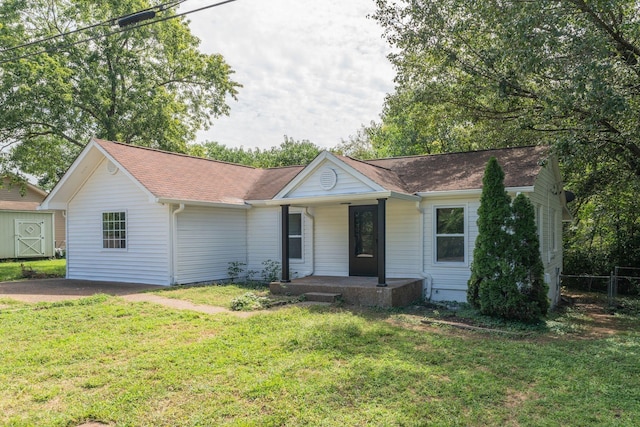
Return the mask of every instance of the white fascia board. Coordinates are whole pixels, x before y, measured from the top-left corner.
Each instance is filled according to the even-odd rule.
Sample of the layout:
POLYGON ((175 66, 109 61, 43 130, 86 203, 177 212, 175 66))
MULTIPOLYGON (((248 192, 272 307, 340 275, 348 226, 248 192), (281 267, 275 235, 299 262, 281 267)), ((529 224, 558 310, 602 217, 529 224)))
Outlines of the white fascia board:
MULTIPOLYGON (((419 196, 423 198, 436 197, 453 197, 476 196, 481 195, 483 189, 467 189, 463 190, 455 190, 435 191, 421 192, 415 193, 419 196)), ((505 190, 509 193, 529 193, 534 191, 534 186, 526 186, 524 187, 506 187, 505 190)))
POLYGON ((67 210, 67 203, 58 202, 54 202, 52 203, 48 203, 46 208, 42 205, 40 205, 35 209, 38 211, 62 210, 67 210))
POLYGON ((97 145, 93 138, 92 138, 77 157, 72 164, 65 173, 62 178, 58 181, 54 187, 45 198, 40 205, 38 209, 49 209, 50 204, 50 200, 54 198, 60 190, 70 178, 73 172, 84 159, 87 155, 90 150, 97 145))
POLYGON ((420 201, 419 196, 389 191, 379 191, 367 193, 356 193, 309 197, 276 199, 266 200, 255 200, 246 202, 255 206, 279 206, 283 205, 304 206, 319 204, 326 204, 347 203, 375 199, 397 199, 413 201, 420 201))
POLYGON ((160 204, 182 204, 190 206, 218 207, 221 208, 247 209, 251 209, 251 205, 244 203, 234 203, 212 202, 193 200, 170 199, 164 198, 155 198, 153 201, 160 204))
POLYGON ((326 160, 332 162, 343 169, 348 173, 355 177, 371 188, 375 191, 385 191, 385 189, 381 186, 352 167, 348 165, 328 151, 323 151, 278 193, 274 196, 273 200, 284 199, 286 195, 297 188, 299 184, 315 171, 326 160))

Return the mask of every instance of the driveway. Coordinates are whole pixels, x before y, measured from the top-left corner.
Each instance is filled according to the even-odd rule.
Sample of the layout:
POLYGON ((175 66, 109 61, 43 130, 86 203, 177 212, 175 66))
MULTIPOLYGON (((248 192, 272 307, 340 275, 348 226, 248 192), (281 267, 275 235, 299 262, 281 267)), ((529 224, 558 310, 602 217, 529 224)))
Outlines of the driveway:
POLYGON ((55 278, 57 279, 45 279, 5 282, 0 282, 0 298, 4 297, 30 303, 39 302, 52 302, 71 299, 75 299, 102 293, 104 294, 121 296, 135 294, 148 290, 166 289, 166 287, 162 286, 128 283, 124 283, 97 281, 55 278))

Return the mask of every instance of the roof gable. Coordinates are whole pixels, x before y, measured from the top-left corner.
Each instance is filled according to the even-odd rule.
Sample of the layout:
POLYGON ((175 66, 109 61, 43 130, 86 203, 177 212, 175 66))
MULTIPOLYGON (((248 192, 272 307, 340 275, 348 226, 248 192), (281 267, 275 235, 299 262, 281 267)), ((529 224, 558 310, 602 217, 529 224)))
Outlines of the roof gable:
MULTIPOLYGON (((384 187, 370 177, 364 174, 344 160, 349 158, 335 155, 327 151, 323 151, 293 179, 272 198, 277 199, 334 195, 339 194, 360 193, 384 191, 384 187)), ((364 165, 363 169, 377 169, 372 165, 364 165)))

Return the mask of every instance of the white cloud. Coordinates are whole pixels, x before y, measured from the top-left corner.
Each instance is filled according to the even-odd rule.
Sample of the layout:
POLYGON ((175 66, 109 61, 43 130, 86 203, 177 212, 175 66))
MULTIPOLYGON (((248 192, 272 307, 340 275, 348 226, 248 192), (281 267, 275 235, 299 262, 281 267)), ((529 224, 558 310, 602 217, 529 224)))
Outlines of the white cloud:
MULTIPOLYGON (((201 50, 207 53, 221 53, 235 71, 234 79, 244 86, 240 88, 237 102, 230 101, 231 116, 217 119, 210 130, 199 134, 198 141, 214 140, 229 146, 259 147, 265 148, 280 144, 285 134, 296 139, 308 139, 320 146, 331 147, 358 130, 361 125, 377 119, 382 107, 385 94, 393 89, 393 69, 385 58, 390 49, 381 37, 382 29, 366 15, 374 11, 375 6, 373 0, 240 0, 235 2, 189 15, 192 32, 202 40, 201 50)), ((211 0, 189 0, 182 5, 181 12, 211 4, 211 0)))

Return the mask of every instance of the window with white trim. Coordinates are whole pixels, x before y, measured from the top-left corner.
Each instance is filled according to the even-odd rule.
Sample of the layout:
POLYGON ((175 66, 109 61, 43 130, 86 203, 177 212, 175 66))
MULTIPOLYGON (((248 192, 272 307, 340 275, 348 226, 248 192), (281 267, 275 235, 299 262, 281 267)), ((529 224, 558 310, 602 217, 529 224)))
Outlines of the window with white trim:
POLYGON ((289 258, 293 259, 302 260, 302 213, 290 213, 289 216, 289 258))
POLYGON ((464 207, 440 207, 435 209, 436 223, 436 262, 450 263, 449 262, 461 263, 465 262, 465 218, 464 207))
POLYGON ((102 236, 103 248, 108 249, 123 249, 127 248, 126 231, 126 212, 122 211, 118 212, 102 212, 102 236))

